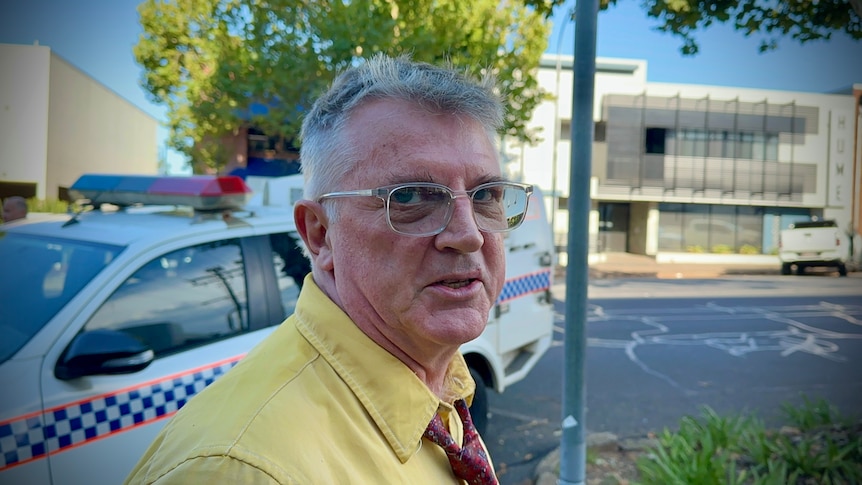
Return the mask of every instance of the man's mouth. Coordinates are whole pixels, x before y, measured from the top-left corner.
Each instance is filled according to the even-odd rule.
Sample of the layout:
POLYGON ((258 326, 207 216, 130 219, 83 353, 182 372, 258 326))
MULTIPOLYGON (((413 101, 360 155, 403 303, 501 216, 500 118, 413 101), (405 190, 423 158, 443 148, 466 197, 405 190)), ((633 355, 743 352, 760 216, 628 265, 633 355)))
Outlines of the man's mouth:
POLYGON ((445 280, 440 282, 441 285, 446 286, 453 289, 458 289, 467 286, 475 280, 469 279, 467 280, 445 280))

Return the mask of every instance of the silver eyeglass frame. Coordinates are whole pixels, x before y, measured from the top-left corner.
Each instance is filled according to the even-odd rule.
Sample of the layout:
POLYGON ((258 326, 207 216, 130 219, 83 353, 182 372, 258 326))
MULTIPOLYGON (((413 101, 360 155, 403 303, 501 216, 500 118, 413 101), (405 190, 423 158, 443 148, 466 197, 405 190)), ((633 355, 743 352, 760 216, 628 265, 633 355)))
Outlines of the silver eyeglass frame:
POLYGON ((523 211, 519 220, 513 226, 502 229, 488 229, 482 228, 476 215, 475 209, 472 210, 473 218, 480 231, 488 233, 504 233, 512 231, 521 225, 529 208, 529 203, 533 190, 533 185, 500 180, 481 184, 469 190, 463 191, 455 191, 445 185, 428 182, 418 182, 394 184, 371 189, 366 189, 330 192, 317 197, 316 202, 320 203, 326 199, 335 198, 370 196, 383 200, 387 224, 393 232, 403 235, 418 237, 427 237, 434 236, 443 232, 451 221, 454 210, 454 201, 459 197, 468 197, 472 204, 475 193, 486 188, 496 186, 506 186, 515 187, 523 190, 526 198, 523 211), (423 233, 416 233, 404 232, 396 229, 392 223, 390 215, 390 201, 392 193, 406 187, 426 187, 440 189, 450 194, 450 200, 446 207, 446 215, 441 226, 434 230, 423 233))

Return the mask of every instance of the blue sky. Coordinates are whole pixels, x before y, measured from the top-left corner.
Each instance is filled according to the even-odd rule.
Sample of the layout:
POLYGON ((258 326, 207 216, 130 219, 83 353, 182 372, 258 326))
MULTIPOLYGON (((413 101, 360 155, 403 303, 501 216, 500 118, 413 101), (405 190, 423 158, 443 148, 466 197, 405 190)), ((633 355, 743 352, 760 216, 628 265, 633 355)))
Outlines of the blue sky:
MULTIPOLYGON (((654 31, 656 21, 648 19, 635 0, 621 0, 617 6, 599 14, 597 56, 648 60, 647 81, 735 86, 800 91, 826 92, 862 82, 862 43, 852 41, 845 36, 836 36, 828 42, 819 42, 800 46, 789 39, 780 39, 779 50, 764 54, 757 53, 760 37, 746 38, 726 26, 716 26, 697 34, 702 50, 695 58, 679 55, 680 39, 654 31)), ((139 83, 141 69, 135 62, 131 52, 140 32, 136 9, 138 0, 87 0, 80 2, 53 0, 31 0, 24 2, 0 2, 0 43, 31 44, 35 41, 50 48, 66 60, 159 120, 165 120, 165 109, 150 102, 139 83)), ((561 20, 574 1, 570 1, 565 9, 558 9, 558 18, 548 43, 550 52, 555 52, 560 45, 563 54, 573 54, 574 25, 561 20)), ((182 159, 176 154, 168 153, 173 173, 182 171, 182 159)), ((158 142, 162 145, 168 131, 160 129, 158 142)))

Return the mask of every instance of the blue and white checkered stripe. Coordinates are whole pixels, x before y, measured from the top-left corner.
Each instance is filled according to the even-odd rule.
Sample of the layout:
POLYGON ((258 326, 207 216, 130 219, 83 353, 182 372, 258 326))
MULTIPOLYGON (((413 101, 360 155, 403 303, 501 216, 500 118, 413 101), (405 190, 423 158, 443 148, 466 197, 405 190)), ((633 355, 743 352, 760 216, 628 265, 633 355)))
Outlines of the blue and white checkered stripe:
POLYGON ((235 365, 241 356, 187 372, 142 384, 133 388, 56 407, 40 413, 33 413, 0 423, 0 470, 25 463, 99 439, 172 415, 192 397, 235 365))
POLYGON ((517 298, 549 289, 551 285, 551 268, 516 277, 506 281, 496 304, 501 304, 517 298))

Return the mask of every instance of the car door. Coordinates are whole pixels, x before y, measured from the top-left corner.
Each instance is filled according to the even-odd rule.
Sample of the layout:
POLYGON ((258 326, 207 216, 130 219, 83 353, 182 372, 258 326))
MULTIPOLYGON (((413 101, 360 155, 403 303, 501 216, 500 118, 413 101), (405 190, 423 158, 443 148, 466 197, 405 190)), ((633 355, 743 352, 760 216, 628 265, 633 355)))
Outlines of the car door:
POLYGON ((260 252, 270 247, 258 238, 217 239, 184 246, 141 260, 130 274, 98 292, 102 296, 87 304, 72 327, 82 329, 59 340, 46 357, 41 373, 44 412, 43 432, 52 480, 55 485, 121 483, 166 421, 189 399, 230 369, 253 347, 273 330, 274 319, 263 292, 248 290, 261 287, 260 280, 273 271, 273 265, 263 266, 260 252), (101 373, 80 375, 81 356, 89 358, 89 347, 101 339, 128 342, 144 342, 151 353, 121 354, 110 361, 112 375, 101 373))

